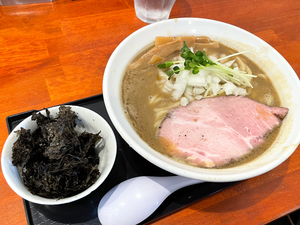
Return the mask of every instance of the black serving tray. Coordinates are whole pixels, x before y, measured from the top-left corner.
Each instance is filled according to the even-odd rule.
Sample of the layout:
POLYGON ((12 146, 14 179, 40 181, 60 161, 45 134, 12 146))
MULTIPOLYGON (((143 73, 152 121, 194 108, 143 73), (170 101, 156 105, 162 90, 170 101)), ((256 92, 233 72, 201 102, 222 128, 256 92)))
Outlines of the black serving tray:
MULTIPOLYGON (((102 94, 68 103, 65 103, 69 105, 75 105, 85 107, 94 111, 102 116, 111 126, 116 136, 117 142, 117 155, 115 163, 110 174, 101 186, 89 195, 82 199, 71 203, 60 205, 42 205, 23 200, 28 224, 31 225, 63 225, 67 224, 84 225, 100 225, 97 215, 97 207, 102 197, 112 188, 119 183, 130 178, 143 175, 160 176, 170 176, 171 174, 157 167, 146 160, 128 146, 115 129, 107 113, 104 103, 102 94)), ((145 224, 182 208, 192 203, 223 189, 234 183, 211 183, 207 182, 183 188, 175 192, 167 198, 164 202, 151 216, 140 224, 145 224)), ((34 110, 25 112, 7 117, 6 121, 9 133, 24 119, 32 114, 34 110)))

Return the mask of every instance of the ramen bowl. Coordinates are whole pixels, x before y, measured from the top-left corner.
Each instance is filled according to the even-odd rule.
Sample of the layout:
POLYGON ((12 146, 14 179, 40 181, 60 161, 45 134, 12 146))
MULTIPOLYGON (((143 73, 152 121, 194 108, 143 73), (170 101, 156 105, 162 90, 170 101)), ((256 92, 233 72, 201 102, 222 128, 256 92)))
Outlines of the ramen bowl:
POLYGON ((181 19, 173 19, 156 23, 143 27, 130 35, 115 49, 108 62, 104 73, 103 88, 104 101, 109 115, 115 127, 124 140, 138 153, 150 162, 161 168, 174 174, 200 180, 214 182, 226 182, 242 180, 257 176, 267 172, 279 165, 283 162, 292 154, 299 144, 300 140, 300 134, 297 129, 300 125, 300 104, 300 83, 296 74, 292 68, 288 63, 277 51, 264 41, 252 34, 242 29, 232 25, 212 20, 196 18, 183 18, 181 19), (209 169, 196 167, 180 163, 169 158, 153 149, 146 143, 142 140, 129 123, 122 109, 121 96, 121 85, 123 75, 127 66, 134 58, 140 52, 153 44, 156 36, 208 36, 210 39, 218 41, 240 52, 252 50, 245 55, 259 65, 269 76, 278 92, 283 106, 289 108, 289 113, 283 121, 279 134, 271 147, 258 157, 247 163, 229 168, 217 169, 209 169))
MULTIPOLYGON (((46 205, 58 205, 73 202, 82 198, 88 195, 99 187, 103 183, 113 167, 115 161, 117 148, 116 147, 116 140, 113 131, 107 122, 98 114, 86 108, 77 106, 70 106, 72 111, 76 113, 80 122, 80 126, 76 126, 75 129, 79 134, 85 131, 95 134, 101 131, 100 135, 102 138, 100 142, 96 144, 95 148, 96 152, 99 156, 100 160, 98 167, 100 175, 94 183, 84 191, 70 197, 55 199, 42 197, 32 194, 23 183, 16 168, 12 163, 12 147, 18 137, 15 131, 21 130, 21 127, 34 131, 37 127, 36 121, 32 121, 30 116, 25 119, 13 129, 6 141, 3 148, 1 159, 2 170, 5 178, 8 184, 17 195, 31 202, 46 205)), ((50 117, 55 117, 59 110, 59 106, 48 108, 50 112, 50 117)), ((46 115, 46 110, 39 111, 44 115, 46 115)))

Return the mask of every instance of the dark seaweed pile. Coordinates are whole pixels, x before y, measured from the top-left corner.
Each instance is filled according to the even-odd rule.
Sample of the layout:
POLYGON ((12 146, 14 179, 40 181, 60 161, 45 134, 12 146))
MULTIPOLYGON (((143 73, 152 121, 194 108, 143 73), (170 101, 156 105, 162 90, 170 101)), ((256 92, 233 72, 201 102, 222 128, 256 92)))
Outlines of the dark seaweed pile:
POLYGON ((24 184, 29 190, 33 194, 48 198, 57 198, 59 199, 72 196, 83 191, 92 185, 96 181, 100 174, 98 168, 99 158, 95 150, 95 145, 101 138, 99 134, 92 134, 85 131, 79 135, 74 129, 79 121, 78 117, 74 111, 69 107, 61 106, 59 112, 55 118, 50 118, 50 112, 46 108, 47 116, 45 116, 40 113, 33 113, 32 118, 38 124, 38 128, 32 132, 23 128, 16 132, 19 136, 17 141, 14 143, 12 151, 13 153, 12 162, 18 169, 21 178, 24 184))

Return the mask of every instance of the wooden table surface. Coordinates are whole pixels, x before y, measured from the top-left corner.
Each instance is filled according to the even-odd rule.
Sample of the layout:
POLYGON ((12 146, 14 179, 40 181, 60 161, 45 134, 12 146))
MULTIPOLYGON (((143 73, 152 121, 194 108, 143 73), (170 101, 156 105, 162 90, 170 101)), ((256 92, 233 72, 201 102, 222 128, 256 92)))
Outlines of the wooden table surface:
MULTIPOLYGON (((1 150, 8 135, 5 119, 7 116, 33 109, 39 109, 95 95, 102 93, 102 81, 105 66, 112 52, 123 39, 138 29, 147 25, 136 17, 132 0, 57 0, 51 3, 47 3, 0 7, 0 148, 1 150)), ((261 176, 237 183, 231 187, 203 199, 177 212, 155 221, 154 225, 197 224, 264 224, 300 208, 300 146, 294 154, 277 168, 261 176)), ((291 65, 298 75, 300 72, 300 1, 278 0, 251 1, 247 0, 216 0, 212 1, 192 0, 177 0, 169 18, 190 17, 196 17, 213 19, 232 24, 242 28, 258 36, 274 47, 291 65)), ((26 219, 22 199, 11 190, 0 171, 0 216, 2 225, 26 224, 26 219)))

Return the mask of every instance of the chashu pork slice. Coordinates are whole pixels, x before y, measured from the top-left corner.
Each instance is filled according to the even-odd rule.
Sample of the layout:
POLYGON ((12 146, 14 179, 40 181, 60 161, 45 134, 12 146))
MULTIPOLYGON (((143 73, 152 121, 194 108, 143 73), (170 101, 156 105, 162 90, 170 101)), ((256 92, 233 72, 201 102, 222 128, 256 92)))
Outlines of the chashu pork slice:
POLYGON ((264 142, 264 137, 275 128, 281 125, 282 120, 288 112, 288 108, 280 107, 270 107, 252 100, 246 97, 226 96, 219 97, 207 98, 197 101, 195 101, 184 107, 175 108, 169 111, 167 116, 162 123, 158 132, 158 136, 170 156, 181 159, 190 164, 202 167, 219 167, 229 163, 231 159, 238 159, 260 145, 264 142))

